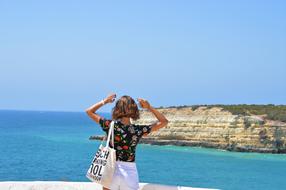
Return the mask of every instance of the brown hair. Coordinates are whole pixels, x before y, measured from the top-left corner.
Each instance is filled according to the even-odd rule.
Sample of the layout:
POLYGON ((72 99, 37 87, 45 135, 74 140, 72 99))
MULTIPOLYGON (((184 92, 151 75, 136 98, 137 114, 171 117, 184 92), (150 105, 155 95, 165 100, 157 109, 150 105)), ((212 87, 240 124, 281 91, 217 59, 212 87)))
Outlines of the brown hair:
POLYGON ((129 117, 135 120, 139 119, 139 110, 137 105, 133 98, 129 97, 131 96, 124 95, 118 100, 117 101, 114 108, 112 110, 112 118, 116 120, 117 119, 119 119, 123 117, 129 117))

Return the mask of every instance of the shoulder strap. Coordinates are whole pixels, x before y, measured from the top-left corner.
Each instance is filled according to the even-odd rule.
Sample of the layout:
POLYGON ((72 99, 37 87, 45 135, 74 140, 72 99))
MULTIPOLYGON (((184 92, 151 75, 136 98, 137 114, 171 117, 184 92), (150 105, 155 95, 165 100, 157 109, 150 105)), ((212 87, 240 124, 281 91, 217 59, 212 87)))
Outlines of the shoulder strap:
POLYGON ((109 145, 110 140, 111 138, 111 142, 114 147, 114 121, 111 121, 110 126, 109 124, 109 129, 108 134, 106 146, 107 148, 109 145))

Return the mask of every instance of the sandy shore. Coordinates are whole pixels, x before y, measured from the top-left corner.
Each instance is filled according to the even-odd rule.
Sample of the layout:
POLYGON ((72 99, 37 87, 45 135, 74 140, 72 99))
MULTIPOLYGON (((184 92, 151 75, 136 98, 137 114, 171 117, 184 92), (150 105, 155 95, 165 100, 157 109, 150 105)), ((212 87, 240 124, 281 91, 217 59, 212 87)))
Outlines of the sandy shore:
MULTIPOLYGON (((87 182, 73 182, 51 181, 22 181, 24 182, 18 181, 2 181, 4 182, 0 182, 0 189, 3 190, 102 190, 101 186, 95 183, 87 182)), ((140 184, 140 190, 209 190, 205 188, 181 187, 183 186, 168 186, 155 184, 141 183, 140 184)))

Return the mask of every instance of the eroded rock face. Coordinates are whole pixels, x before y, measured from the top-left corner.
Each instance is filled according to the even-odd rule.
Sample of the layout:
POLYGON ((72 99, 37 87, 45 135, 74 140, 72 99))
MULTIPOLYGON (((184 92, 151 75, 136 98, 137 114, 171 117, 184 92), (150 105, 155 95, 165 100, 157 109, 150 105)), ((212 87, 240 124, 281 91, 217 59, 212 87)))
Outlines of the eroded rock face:
MULTIPOLYGON (((248 116, 234 115, 227 111, 222 110, 222 108, 216 107, 209 109, 205 107, 200 107, 194 111, 190 108, 163 108, 158 110, 165 115, 169 122, 168 126, 150 134, 146 138, 142 139, 142 143, 161 144, 169 144, 180 145, 197 146, 218 148, 237 151, 264 152, 279 153, 286 152, 286 124, 282 122, 265 120, 262 116, 248 116)), ((135 123, 142 124, 150 124, 158 120, 148 111, 142 111, 140 117, 142 118, 135 123)))

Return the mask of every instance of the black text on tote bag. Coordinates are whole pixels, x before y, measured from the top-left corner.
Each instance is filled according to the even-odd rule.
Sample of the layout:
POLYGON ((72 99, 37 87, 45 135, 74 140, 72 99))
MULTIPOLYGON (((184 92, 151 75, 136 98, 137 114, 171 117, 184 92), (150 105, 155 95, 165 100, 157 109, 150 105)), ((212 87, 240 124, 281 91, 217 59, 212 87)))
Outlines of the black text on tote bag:
POLYGON ((116 153, 115 149, 110 147, 109 144, 111 138, 112 145, 114 145, 114 122, 113 120, 110 124, 107 139, 106 145, 104 146, 103 147, 103 143, 101 143, 98 150, 95 155, 89 168, 86 174, 86 177, 92 181, 100 184, 103 186, 108 188, 110 186, 114 172, 115 168, 116 158, 116 153))

